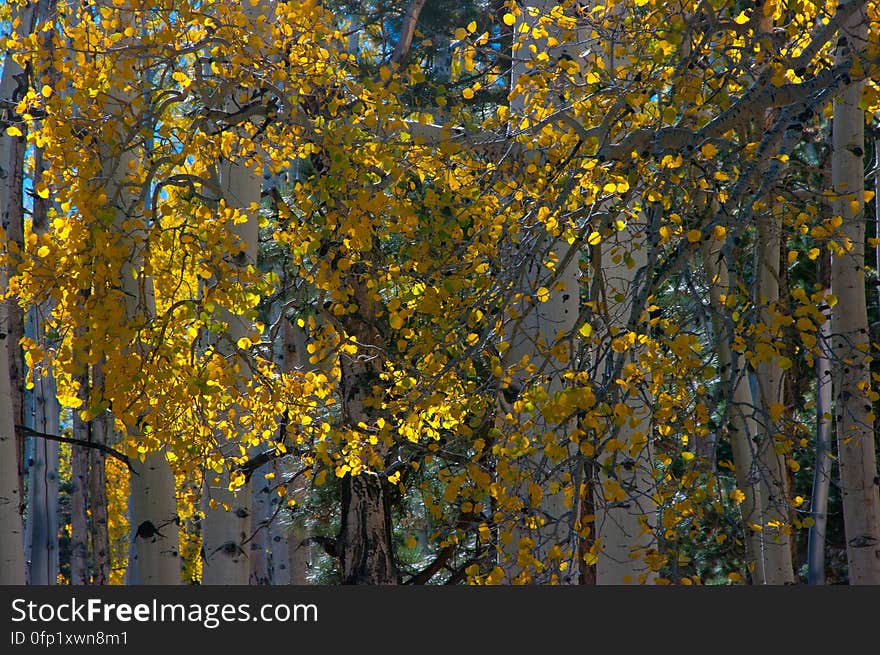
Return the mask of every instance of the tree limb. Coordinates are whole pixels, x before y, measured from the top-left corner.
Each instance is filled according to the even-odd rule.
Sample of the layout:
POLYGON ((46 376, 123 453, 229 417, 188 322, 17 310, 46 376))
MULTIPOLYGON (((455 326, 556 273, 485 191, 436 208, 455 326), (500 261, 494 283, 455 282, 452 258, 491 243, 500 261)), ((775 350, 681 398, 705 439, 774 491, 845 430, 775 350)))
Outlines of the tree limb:
POLYGON ((399 65, 403 62, 410 52, 413 37, 420 13, 425 4, 426 0, 412 0, 405 13, 402 21, 400 37, 390 58, 390 63, 399 65))
POLYGON ((138 475, 137 471, 133 467, 129 458, 120 452, 104 444, 92 442, 81 439, 56 435, 40 432, 24 426, 16 425, 15 428, 25 435, 63 443, 68 443, 77 446, 99 450, 124 463, 133 474, 138 475))

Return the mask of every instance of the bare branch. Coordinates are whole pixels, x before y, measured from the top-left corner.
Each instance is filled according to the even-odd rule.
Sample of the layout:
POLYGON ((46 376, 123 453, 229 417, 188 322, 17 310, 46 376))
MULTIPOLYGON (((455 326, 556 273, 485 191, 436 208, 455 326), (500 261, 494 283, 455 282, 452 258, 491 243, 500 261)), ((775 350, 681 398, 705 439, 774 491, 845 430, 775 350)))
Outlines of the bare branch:
POLYGON ((78 446, 98 450, 124 463, 133 474, 138 475, 137 471, 133 467, 129 458, 125 455, 107 445, 76 438, 67 437, 40 432, 24 426, 16 425, 16 429, 26 436, 29 436, 62 443, 67 443, 78 446))

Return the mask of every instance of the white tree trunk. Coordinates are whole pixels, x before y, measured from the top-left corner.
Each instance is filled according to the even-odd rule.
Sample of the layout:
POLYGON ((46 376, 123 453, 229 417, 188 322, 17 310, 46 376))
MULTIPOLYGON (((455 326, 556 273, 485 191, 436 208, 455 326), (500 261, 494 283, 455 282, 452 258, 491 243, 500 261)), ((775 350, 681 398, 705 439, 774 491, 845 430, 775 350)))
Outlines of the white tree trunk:
MULTIPOLYGON (((17 388, 21 383, 21 367, 18 361, 20 350, 18 340, 21 336, 17 326, 21 321, 13 313, 10 300, 0 302, 0 334, 2 338, 0 360, 0 432, 0 529, 0 584, 23 584, 25 580, 23 541, 23 528, 21 512, 23 506, 21 470, 22 442, 14 428, 21 415, 21 395, 17 388)), ((10 136, 4 128, 0 133, 0 220, 2 224, 4 242, 11 238, 21 220, 21 216, 12 216, 16 211, 22 191, 21 184, 21 144, 18 137, 10 136)), ((18 100, 16 93, 22 69, 10 56, 5 56, 0 81, 0 98, 7 100, 18 100)), ((18 32, 27 34, 32 29, 36 8, 35 2, 24 6, 14 6, 11 16, 18 20, 18 32)), ((0 292, 8 292, 9 272, 4 266, 0 276, 0 292)), ((0 119, 13 118, 12 108, 0 111, 0 119)))
MULTIPOLYGON (((292 584, 291 577, 289 542, 290 523, 283 519, 284 511, 278 511, 278 504, 286 502, 286 498, 279 497, 277 493, 271 493, 270 505, 272 518, 268 524, 267 535, 267 576, 271 585, 288 585, 292 584)), ((271 466, 271 471, 276 475, 273 479, 277 481, 282 480, 283 468, 279 462, 275 461, 271 466)))
POLYGON ((291 585, 308 585, 312 583, 308 577, 312 564, 311 541, 309 541, 310 533, 301 520, 295 518, 293 524, 287 537, 289 545, 288 549, 289 555, 289 573, 291 585))
MULTIPOLYGON (((202 532, 204 559, 202 584, 235 585, 247 585, 250 577, 249 552, 250 547, 246 542, 252 535, 252 494, 250 481, 234 492, 229 490, 230 477, 227 472, 216 475, 206 470, 204 496, 204 518, 202 522, 202 532)), ((258 237, 257 213, 247 208, 260 200, 262 176, 239 164, 225 161, 220 164, 220 182, 224 198, 229 206, 245 210, 248 220, 237 226, 230 226, 238 238, 247 244, 241 266, 256 265, 258 237)), ((229 343, 233 346, 239 339, 251 334, 250 324, 242 317, 222 312, 224 321, 228 323, 227 340, 217 345, 218 352, 225 356, 232 356, 229 343)), ((217 446, 227 461, 240 455, 238 441, 221 439, 217 446)), ((242 372, 247 372, 247 366, 242 364, 242 372)))
MULTIPOLYGON (((310 539, 311 533, 304 515, 307 510, 308 484, 304 479, 298 480, 289 491, 296 503, 292 520, 289 526, 279 524, 272 529, 279 532, 277 541, 273 535, 273 547, 278 549, 277 557, 273 553, 273 561, 278 562, 279 568, 285 552, 288 558, 287 571, 281 573, 282 579, 287 578, 287 584, 298 585, 310 584, 309 575, 312 564, 312 547, 310 539)), ((315 366, 310 363, 307 349, 308 337, 305 330, 291 321, 283 319, 282 353, 284 369, 287 373, 295 368, 305 371, 315 370, 315 366)))
MULTIPOLYGON (((58 518, 58 481, 59 451, 58 442, 46 439, 31 437, 28 479, 28 516, 27 527, 28 583, 34 585, 55 585, 59 569, 58 518)), ((25 394, 25 417, 27 426, 39 432, 52 435, 60 433, 60 405, 57 400, 54 379, 51 373, 44 377, 38 369, 34 375, 34 389, 25 394)), ((28 332, 33 339, 40 333, 40 317, 48 313, 33 307, 29 313, 28 332)))
MULTIPOLYGON (((832 471, 832 450, 831 435, 833 427, 832 412, 833 406, 832 369, 830 311, 826 310, 827 319, 819 328, 819 353, 815 358, 816 382, 816 418, 815 463, 810 510, 813 523, 808 532, 808 552, 807 557, 808 571, 807 580, 809 584, 821 585, 825 583, 825 548, 827 517, 827 509, 832 471)), ((826 295, 832 291, 827 288, 823 290, 826 295)))
POLYGON ((248 545, 248 552, 250 571, 249 585, 272 585, 270 570, 268 529, 273 520, 273 496, 277 498, 272 489, 273 485, 266 479, 265 474, 275 471, 271 462, 262 466, 254 472, 251 483, 252 503, 252 525, 253 535, 248 545))
POLYGON ((756 409, 748 379, 749 375, 744 358, 730 347, 730 335, 723 326, 724 318, 730 313, 721 298, 732 292, 727 261, 719 261, 721 244, 707 239, 704 243, 703 258, 710 295, 719 363, 719 374, 723 382, 728 403, 729 429, 737 486, 744 495, 740 508, 748 550, 749 563, 754 563, 753 578, 757 584, 766 584, 763 531, 750 527, 763 525, 763 504, 760 487, 758 483, 759 473, 755 455, 754 439, 757 433, 755 414, 756 409))
MULTIPOLYGON (((775 355, 768 360, 758 362, 756 369, 761 420, 758 425, 757 443, 757 459, 760 466, 759 481, 763 505, 762 542, 764 554, 765 583, 773 585, 794 583, 790 536, 788 477, 784 456, 777 451, 776 444, 783 436, 777 423, 771 417, 774 407, 783 403, 783 372, 779 364, 779 357, 775 355)), ((758 216, 758 252, 756 302, 760 321, 771 331, 773 322, 771 308, 780 301, 780 260, 782 223, 773 209, 774 214, 758 216)))
MULTIPOLYGON (((143 462, 132 461, 133 472, 130 478, 129 501, 130 542, 127 583, 143 585, 180 585, 179 522, 177 511, 175 478, 163 450, 146 454, 143 462)), ((109 203, 114 212, 113 231, 120 236, 128 230, 124 224, 138 210, 136 206, 139 189, 133 188, 127 176, 135 166, 138 155, 134 146, 126 141, 131 127, 126 117, 139 112, 135 90, 119 90, 107 100, 107 112, 116 122, 116 144, 105 145, 102 154, 103 177, 107 181, 105 191, 109 203)), ((136 234, 131 241, 133 247, 120 272, 120 282, 125 298, 125 319, 130 324, 148 324, 156 315, 156 306, 152 278, 139 270, 142 260, 138 241, 146 235, 136 234)), ((98 418, 108 428, 111 419, 106 413, 98 418)), ((131 80, 138 79, 132 71, 131 80)))
MULTIPOLYGON (((835 194, 834 213, 843 218, 841 241, 851 241, 852 247, 849 252, 832 258, 832 288, 838 302, 833 309, 832 324, 837 435, 841 486, 850 584, 880 584, 880 498, 875 447, 874 418, 870 397, 871 383, 869 362, 870 343, 865 294, 864 243, 865 222, 863 188, 864 112, 858 107, 864 82, 858 82, 833 100, 832 183, 835 194)), ((839 35, 836 61, 841 63, 866 46, 867 20, 864 6, 845 23, 839 35)))
MULTIPOLYGON (((88 520, 87 507, 88 503, 87 484, 89 459, 87 449, 81 446, 73 445, 71 449, 71 481, 70 504, 71 510, 70 585, 87 585, 90 580, 88 560, 88 520)), ((88 424, 80 419, 78 412, 73 412, 73 435, 76 440, 88 442, 89 438, 88 424)), ((78 376, 80 383, 80 398, 86 403, 85 391, 88 387, 88 376, 78 376)))
MULTIPOLYGON (((0 131, 0 226, 5 232, 5 240, 24 246, 24 209, 23 200, 24 164, 26 143, 24 137, 7 135, 4 122, 20 121, 12 105, 0 109, 0 125, 4 126, 0 131)), ((24 364, 20 342, 24 334, 24 315, 14 296, 2 301, 6 306, 4 322, 0 329, 7 337, 2 346, 8 349, 8 367, 1 373, 9 377, 12 402, 12 420, 14 425, 24 424, 23 404, 24 388, 24 364)), ((0 82, 0 100, 16 102, 21 100, 27 90, 23 85, 26 74, 9 53, 3 60, 0 82)), ((13 32, 25 36, 33 32, 37 18, 37 3, 30 3, 25 6, 13 6, 10 17, 17 22, 13 32)), ((24 492, 24 439, 18 432, 15 437, 17 455, 16 462, 19 480, 19 494, 24 492)), ((16 262, 15 256, 10 254, 11 268, 16 262)), ((10 278, 14 272, 10 270, 6 273, 10 278)))
MULTIPOLYGON (((629 391, 624 403, 629 409, 629 417, 620 427, 616 439, 624 445, 621 450, 597 454, 598 484, 594 490, 596 536, 601 545, 596 566, 596 581, 598 585, 652 584, 657 574, 648 567, 644 557, 656 544, 653 531, 656 525, 655 470, 651 432, 652 399, 649 390, 650 380, 646 380, 629 391), (623 499, 616 498, 619 488, 626 492, 623 499)), ((624 334, 631 326, 632 313, 646 311, 638 297, 643 280, 637 285, 637 274, 648 266, 647 226, 643 223, 630 225, 626 230, 601 241, 601 279, 607 339, 624 334), (631 260, 627 263, 624 253, 629 253, 631 260)), ((603 342, 603 348, 607 355, 596 362, 597 373, 610 386, 614 380, 606 380, 605 372, 610 363, 606 359, 615 353, 603 342)), ((625 361, 636 364, 645 349, 636 342, 624 353, 625 361)), ((637 334, 644 331, 647 325, 639 320, 634 327, 637 334)))
MULTIPOLYGON (((23 585, 25 581, 25 567, 23 547, 23 529, 20 511, 22 500, 19 490, 18 457, 13 416, 12 392, 9 374, 9 356, 5 341, 6 303, 0 303, 0 332, 3 336, 3 343, 0 343, 0 584, 9 585, 23 585)), ((8 280, 5 269, 0 271, 0 289, 7 290, 8 280)))
POLYGON ((135 473, 130 476, 130 516, 131 538, 134 545, 129 563, 129 584, 150 585, 176 585, 181 583, 181 566, 179 552, 179 526, 175 493, 175 479, 164 453, 160 451, 146 455, 144 462, 133 462, 135 473))
POLYGON ((569 366, 570 348, 565 347, 566 355, 560 359, 549 351, 557 344, 558 334, 568 340, 575 327, 579 306, 578 257, 571 257, 557 278, 544 262, 562 262, 571 247, 567 242, 548 236, 540 236, 514 265, 524 267, 515 292, 520 298, 514 303, 515 317, 509 320, 506 338, 510 345, 501 360, 502 371, 513 372, 498 396, 500 425, 523 435, 533 443, 534 452, 525 462, 517 463, 516 493, 524 507, 505 552, 507 573, 515 580, 528 583, 575 582, 578 568, 570 562, 577 554, 572 505, 566 505, 563 480, 565 465, 571 450, 568 431, 573 427, 570 423, 559 425, 549 424, 538 410, 534 415, 517 407, 521 392, 537 381, 521 364, 525 360, 545 377, 540 384, 550 398, 564 387, 562 376, 569 366), (549 458, 544 451, 545 435, 566 454, 562 457, 549 458), (543 302, 535 296, 540 287, 548 288, 549 294, 543 302), (541 491, 537 506, 530 489, 537 484, 541 491), (563 551, 552 562, 549 553, 555 546, 563 551), (554 482, 560 485, 555 492, 550 489, 554 482), (560 571, 562 561, 567 561, 567 568, 560 571))
MULTIPOLYGON (((548 400, 564 388, 563 373, 570 369, 572 352, 570 340, 578 318, 580 295, 578 277, 579 249, 535 221, 531 228, 522 232, 523 238, 512 247, 506 267, 516 275, 505 327, 505 341, 508 346, 501 359, 501 367, 507 378, 500 381, 496 424, 503 433, 514 431, 516 439, 527 439, 531 445, 531 454, 522 461, 511 461, 514 491, 522 506, 500 558, 509 582, 529 584, 577 583, 578 538, 575 530, 577 502, 565 502, 565 474, 570 471, 573 446, 568 434, 574 427, 573 420, 557 425, 549 423, 540 411, 531 413, 520 406, 521 394, 532 386, 543 387, 548 400), (543 286, 548 293, 537 294, 543 286)), ((546 38, 529 38, 514 47, 510 87, 515 87, 522 76, 528 72, 526 62, 531 57, 530 46, 551 51, 551 56, 561 56, 567 46, 548 47, 546 38)), ((524 25, 535 26, 538 20, 528 12, 531 6, 544 13, 550 10, 554 3, 535 0, 522 7, 514 28, 514 42, 524 25)), ((512 122, 517 123, 526 111, 524 96, 520 95, 511 102, 512 122)))
MULTIPOLYGON (((252 501, 251 480, 234 492, 229 490, 230 478, 228 472, 216 475, 206 470, 203 491, 204 517, 202 521, 203 576, 201 584, 247 585, 250 579, 249 546, 247 542, 252 536, 252 501)), ((262 190, 262 171, 255 172, 240 163, 223 160, 218 165, 221 194, 227 206, 240 209, 247 218, 242 224, 229 226, 237 238, 247 245, 237 262, 241 267, 256 266, 259 231, 257 213, 251 208, 259 204, 262 190)), ((244 317, 231 315, 222 309, 219 317, 229 325, 223 342, 217 344, 217 352, 234 362, 232 350, 239 339, 251 335, 251 325, 244 317)), ((274 0, 260 0, 254 3, 248 1, 240 3, 244 13, 252 19, 264 14, 271 22, 275 4, 274 0)), ((239 441, 221 439, 216 446, 226 461, 241 454, 239 441)), ((226 102, 228 111, 235 111, 237 104, 230 98, 226 102)), ((246 373, 247 365, 240 361, 242 373, 246 373)), ((232 90, 236 93, 247 93, 241 90, 232 90)))

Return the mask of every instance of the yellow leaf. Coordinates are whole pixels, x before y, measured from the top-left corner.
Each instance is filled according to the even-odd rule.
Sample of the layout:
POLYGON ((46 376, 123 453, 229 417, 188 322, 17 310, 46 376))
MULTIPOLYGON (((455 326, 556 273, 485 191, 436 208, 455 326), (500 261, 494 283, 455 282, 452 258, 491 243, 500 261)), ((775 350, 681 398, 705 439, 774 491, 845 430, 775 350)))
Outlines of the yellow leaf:
POLYGON ((250 347, 252 343, 250 339, 246 337, 243 337, 237 340, 237 346, 242 349, 246 349, 250 347))
POLYGON ((243 486, 246 481, 245 475, 240 471, 235 471, 230 477, 230 481, 228 487, 229 491, 233 491, 242 486, 243 486))
POLYGON ((701 152, 706 159, 713 159, 717 153, 717 148, 711 143, 707 143, 701 147, 701 152))
POLYGON ((582 336, 586 338, 590 337, 593 331, 592 326, 588 323, 584 323, 579 330, 579 332, 582 336))
POLYGON ((6 134, 13 137, 22 136, 23 134, 19 128, 15 126, 9 126, 6 130, 6 134))
POLYGON ((467 35, 467 33, 464 28, 459 27, 455 31, 454 35, 456 40, 460 41, 465 39, 467 35))
POLYGON ((746 12, 742 11, 739 15, 734 18, 734 22, 741 25, 747 23, 750 19, 746 12))
POLYGON ((513 14, 509 13, 505 13, 503 17, 503 22, 508 26, 513 26, 516 20, 515 16, 513 14))
POLYGON ((687 233, 687 239, 690 243, 694 243, 699 242, 701 238, 701 234, 700 230, 695 229, 691 230, 687 233))
POLYGON ((778 421, 781 417, 785 410, 785 406, 781 403, 773 403, 769 408, 770 417, 772 421, 778 421))
POLYGON ((462 96, 466 99, 472 99, 474 96, 474 92, 472 88, 465 88, 462 92, 462 96))
POLYGON ((472 34, 472 33, 476 32, 477 28, 477 24, 476 21, 471 21, 467 26, 467 31, 472 34))
POLYGON ((542 488, 538 485, 534 483, 530 483, 528 489, 529 498, 531 503, 532 507, 540 507, 543 496, 543 492, 542 488))
POLYGON ((545 287, 540 287, 537 291, 537 297, 540 302, 547 302, 550 297, 550 291, 545 287))
POLYGON ((588 236, 587 241, 589 245, 594 246, 599 244, 602 239, 601 234, 597 231, 592 231, 588 236))
POLYGON ((43 245, 38 249, 37 253, 38 257, 43 258, 47 256, 49 254, 50 250, 48 246, 43 245))
POLYGON ((172 74, 172 78, 180 84, 182 88, 186 89, 192 84, 191 80, 186 74, 181 71, 176 71, 172 74))

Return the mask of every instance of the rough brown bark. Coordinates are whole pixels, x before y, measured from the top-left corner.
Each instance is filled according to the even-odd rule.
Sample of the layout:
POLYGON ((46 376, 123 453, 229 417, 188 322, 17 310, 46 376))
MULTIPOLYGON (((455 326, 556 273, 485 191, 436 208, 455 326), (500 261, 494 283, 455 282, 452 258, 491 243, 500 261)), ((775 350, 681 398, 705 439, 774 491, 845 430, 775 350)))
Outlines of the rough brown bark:
POLYGON ((399 583, 399 576, 394 560, 391 536, 391 525, 387 497, 382 478, 377 474, 364 472, 359 475, 346 475, 342 482, 342 522, 341 535, 342 583, 350 585, 364 584, 371 585, 395 585, 399 583))
MULTIPOLYGON (((365 470, 356 475, 346 474, 342 482, 342 521, 339 540, 344 584, 393 585, 399 582, 391 536, 391 520, 384 480, 380 474, 365 470)), ((380 374, 383 368, 384 346, 382 337, 377 328, 377 306, 360 274, 356 272, 350 281, 359 310, 345 319, 346 332, 360 344, 358 355, 341 355, 342 414, 347 428, 356 430, 361 423, 369 425, 374 422, 368 400, 373 394, 373 387, 381 383, 380 374)))

